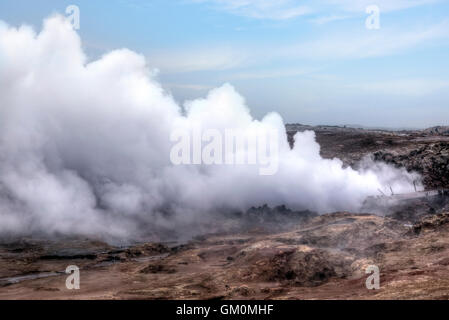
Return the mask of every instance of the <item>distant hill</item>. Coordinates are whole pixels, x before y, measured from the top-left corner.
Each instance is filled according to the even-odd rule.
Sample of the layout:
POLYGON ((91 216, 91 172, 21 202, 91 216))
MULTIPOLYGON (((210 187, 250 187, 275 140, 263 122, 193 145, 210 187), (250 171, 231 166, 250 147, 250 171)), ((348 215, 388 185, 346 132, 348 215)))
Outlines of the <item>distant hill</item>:
POLYGON ((310 125, 298 124, 291 123, 285 125, 288 131, 293 130, 298 131, 309 130, 322 129, 339 130, 352 131, 356 130, 379 131, 395 132, 406 131, 421 131, 422 129, 407 127, 396 128, 388 127, 384 127, 366 126, 353 124, 343 125, 313 125, 315 126, 310 125))
POLYGON ((393 127, 373 126, 367 126, 355 124, 347 124, 346 127, 353 128, 357 128, 369 130, 373 130, 392 131, 413 131, 422 130, 422 128, 410 127, 393 127))
POLYGON ((428 128, 424 130, 423 131, 428 134, 433 135, 449 135, 449 126, 437 126, 429 128, 428 128))
POLYGON ((436 126, 424 129, 423 128, 407 127, 393 127, 371 126, 366 126, 357 124, 335 125, 308 125, 296 123, 290 123, 285 125, 287 130, 292 129, 298 129, 300 128, 304 130, 307 129, 313 130, 315 128, 322 128, 347 129, 359 129, 375 131, 419 131, 429 135, 449 135, 449 126, 436 126))

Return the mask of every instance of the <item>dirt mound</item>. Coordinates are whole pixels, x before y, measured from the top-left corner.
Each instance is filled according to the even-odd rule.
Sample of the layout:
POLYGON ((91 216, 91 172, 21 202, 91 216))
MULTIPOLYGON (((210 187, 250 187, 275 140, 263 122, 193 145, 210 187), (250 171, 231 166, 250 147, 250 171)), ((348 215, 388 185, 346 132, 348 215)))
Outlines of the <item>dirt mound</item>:
POLYGON ((145 274, 146 273, 165 273, 169 274, 176 273, 176 268, 172 266, 169 266, 161 264, 150 264, 150 265, 141 270, 140 272, 145 274))
POLYGON ((424 130, 423 131, 428 134, 433 135, 449 135, 449 126, 437 126, 429 128, 428 128, 424 130))
POLYGON ((305 246, 293 246, 288 247, 249 249, 243 250, 235 261, 233 267, 245 268, 245 266, 249 266, 248 270, 245 272, 242 280, 249 281, 260 281, 289 283, 289 285, 310 286, 316 286, 324 283, 332 277, 337 276, 337 272, 334 267, 338 264, 343 264, 343 258, 336 264, 337 257, 331 257, 329 253, 323 250, 310 248, 305 246))
POLYGON ((412 230, 414 234, 419 234, 422 232, 434 231, 436 229, 446 225, 449 224, 449 212, 445 212, 445 213, 427 216, 422 219, 417 223, 414 224, 412 230))
MULTIPOLYGON (((285 234, 290 242, 294 239, 296 244, 302 244, 316 247, 325 248, 347 249, 350 248, 362 248, 384 240, 398 238, 407 229, 399 221, 392 219, 369 214, 353 214, 345 212, 338 212, 340 213, 327 214, 319 216, 310 220, 295 231, 294 234, 285 234)), ((283 241, 281 237, 279 241, 283 241)))
POLYGON ((398 167, 404 167, 408 169, 406 170, 420 172, 423 176, 423 182, 427 188, 431 189, 444 188, 449 188, 449 142, 439 142, 430 144, 417 148, 409 148, 392 151, 378 151, 373 154, 375 160, 393 164, 398 167))

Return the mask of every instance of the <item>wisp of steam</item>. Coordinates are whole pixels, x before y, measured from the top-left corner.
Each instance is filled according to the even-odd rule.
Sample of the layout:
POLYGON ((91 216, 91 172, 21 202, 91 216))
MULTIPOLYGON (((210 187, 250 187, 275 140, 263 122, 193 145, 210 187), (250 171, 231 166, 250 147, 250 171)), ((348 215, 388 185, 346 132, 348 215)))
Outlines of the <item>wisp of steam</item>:
POLYGON ((0 22, 0 236, 15 236, 39 234, 54 235, 75 235, 129 239, 159 228, 169 228, 181 233, 184 228, 209 219, 210 213, 224 209, 245 210, 252 206, 267 204, 273 206, 284 204, 292 209, 325 212, 341 210, 357 210, 367 196, 376 194, 387 185, 399 192, 412 191, 416 175, 382 164, 367 166, 358 171, 344 167, 339 159, 324 159, 320 157, 320 148, 312 131, 295 134, 293 149, 288 144, 283 121, 277 113, 269 113, 261 121, 253 119, 243 97, 229 84, 211 90, 205 98, 188 102, 182 107, 163 89, 149 69, 143 56, 126 49, 111 51, 95 61, 89 61, 82 49, 80 37, 62 16, 56 15, 45 20, 41 32, 37 33, 29 26, 14 28, 0 22), (260 175, 257 168, 247 165, 173 165, 170 159, 170 134, 178 126, 185 126, 194 123, 210 128, 276 128, 279 133, 279 165, 275 175, 260 175))

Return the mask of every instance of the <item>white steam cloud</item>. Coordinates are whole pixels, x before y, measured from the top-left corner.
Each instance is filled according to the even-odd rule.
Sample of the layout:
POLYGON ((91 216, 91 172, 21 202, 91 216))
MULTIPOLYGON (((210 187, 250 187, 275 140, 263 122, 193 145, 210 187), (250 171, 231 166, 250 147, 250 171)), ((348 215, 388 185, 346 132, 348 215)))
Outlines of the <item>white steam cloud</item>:
POLYGON ((163 90, 147 67, 144 57, 126 49, 113 51, 92 62, 87 62, 79 36, 60 15, 46 19, 42 31, 37 34, 29 27, 12 28, 0 22, 0 236, 31 234, 35 233, 96 236, 115 238, 132 238, 159 228, 181 228, 208 219, 208 214, 224 208, 244 210, 254 205, 286 205, 293 209, 306 209, 322 212, 358 209, 366 196, 378 194, 377 190, 388 184, 397 192, 413 190, 414 175, 386 166, 374 166, 361 172, 342 167, 341 160, 322 160, 313 132, 296 133, 294 149, 289 148, 282 119, 275 113, 269 114, 261 122, 252 118, 243 98, 229 84, 212 90, 205 99, 187 102, 185 115, 171 96, 163 90), (276 175, 260 176, 257 169, 250 166, 203 165, 175 166, 170 163, 170 133, 178 126, 187 126, 193 122, 207 128, 239 128, 266 127, 279 129, 279 168, 276 175))

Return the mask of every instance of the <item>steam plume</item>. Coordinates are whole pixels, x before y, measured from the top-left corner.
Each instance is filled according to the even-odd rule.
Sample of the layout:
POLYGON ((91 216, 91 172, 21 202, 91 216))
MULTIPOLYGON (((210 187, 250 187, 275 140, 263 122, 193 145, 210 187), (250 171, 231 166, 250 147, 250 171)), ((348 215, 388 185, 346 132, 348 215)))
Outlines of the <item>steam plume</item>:
POLYGON ((82 49, 79 36, 61 16, 54 16, 45 20, 42 31, 37 34, 28 26, 14 28, 0 23, 0 236, 38 233, 99 236, 107 238, 133 238, 149 230, 160 228, 181 228, 196 221, 207 220, 209 213, 224 208, 244 210, 254 205, 286 205, 294 209, 308 209, 321 212, 340 210, 357 210, 366 196, 376 194, 387 182, 397 192, 413 190, 414 175, 386 166, 374 166, 359 172, 349 168, 343 168, 340 159, 323 160, 313 132, 296 133, 294 149, 288 146, 283 120, 274 112, 259 121, 252 118, 243 98, 228 84, 210 91, 207 97, 186 103, 186 115, 170 95, 165 92, 148 69, 144 57, 126 49, 111 51, 96 61, 88 62, 82 49), (193 125, 200 123, 204 128, 276 128, 279 133, 279 171, 273 176, 260 176, 255 168, 248 166, 193 165, 189 166, 174 166, 170 161, 170 134, 176 127, 193 125))

